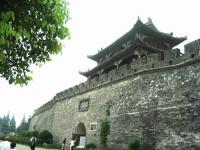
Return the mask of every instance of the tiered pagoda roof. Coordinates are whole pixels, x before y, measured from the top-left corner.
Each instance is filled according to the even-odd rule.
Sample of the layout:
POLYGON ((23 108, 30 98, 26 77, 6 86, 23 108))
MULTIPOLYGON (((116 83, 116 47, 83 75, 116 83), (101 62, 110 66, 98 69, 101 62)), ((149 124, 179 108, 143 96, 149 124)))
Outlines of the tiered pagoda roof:
POLYGON ((112 63, 124 57, 124 58, 133 51, 134 48, 140 47, 144 47, 150 51, 155 52, 163 52, 163 51, 171 49, 179 44, 185 40, 186 40, 186 37, 173 37, 173 34, 164 33, 159 31, 153 23, 151 19, 149 18, 147 23, 142 23, 142 21, 138 18, 137 22, 135 24, 132 29, 103 50, 99 51, 97 54, 88 56, 88 58, 89 58, 97 62, 98 64, 96 67, 88 71, 79 73, 87 77, 91 77, 92 76, 101 70, 109 67, 113 64, 112 63), (163 45, 167 45, 168 46, 162 48, 153 46, 149 43, 144 40, 149 39, 154 39, 159 42, 163 45), (109 56, 109 59, 106 58, 109 56), (100 60, 105 60, 103 61, 100 60))

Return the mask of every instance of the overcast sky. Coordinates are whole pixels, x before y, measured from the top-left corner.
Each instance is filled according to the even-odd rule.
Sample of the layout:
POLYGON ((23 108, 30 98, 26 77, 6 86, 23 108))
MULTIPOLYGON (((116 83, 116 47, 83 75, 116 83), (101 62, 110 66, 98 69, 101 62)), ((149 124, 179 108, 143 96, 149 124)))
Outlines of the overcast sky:
POLYGON ((145 24, 150 16, 155 26, 162 32, 168 33, 173 32, 173 35, 179 37, 187 36, 188 40, 177 46, 183 50, 183 45, 192 41, 200 38, 200 12, 199 8, 200 4, 200 0, 129 0, 69 0, 69 6, 71 19, 68 24, 71 32, 71 39, 64 42, 63 52, 57 56, 53 57, 51 62, 48 62, 40 68, 35 66, 33 69, 33 81, 30 82, 28 86, 22 87, 13 85, 9 85, 7 81, 0 77, 0 115, 1 117, 9 112, 10 116, 14 115, 18 126, 21 121, 24 114, 27 118, 33 114, 34 109, 36 109, 40 106, 53 98, 55 94, 68 88, 76 85, 86 80, 86 78, 80 75, 78 72, 93 68, 96 64, 95 62, 87 58, 87 55, 96 54, 99 49, 106 47, 119 38, 133 27, 137 20, 138 16, 139 16, 142 22, 145 24))

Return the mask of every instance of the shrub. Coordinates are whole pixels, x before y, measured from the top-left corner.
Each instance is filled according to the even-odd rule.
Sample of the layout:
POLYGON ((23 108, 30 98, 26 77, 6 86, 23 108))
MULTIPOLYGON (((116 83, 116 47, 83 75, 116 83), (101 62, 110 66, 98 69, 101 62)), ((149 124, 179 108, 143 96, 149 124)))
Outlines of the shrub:
POLYGON ((90 143, 86 145, 86 148, 92 149, 96 149, 97 147, 94 143, 90 143))
POLYGON ((19 136, 27 137, 31 137, 32 136, 37 137, 39 133, 38 131, 21 131, 19 134, 19 136))
POLYGON ((139 150, 139 145, 140 147, 139 140, 136 138, 131 138, 128 144, 128 150, 139 150))
POLYGON ((25 131, 21 131, 19 134, 19 136, 26 137, 30 137, 31 136, 31 132, 27 131, 23 130, 25 131))
POLYGON ((43 148, 50 149, 61 149, 62 147, 62 145, 60 144, 46 144, 42 146, 43 148))
POLYGON ((38 143, 41 144, 45 143, 50 144, 54 143, 53 142, 53 136, 48 130, 44 130, 38 134, 38 143))
POLYGON ((100 127, 101 125, 100 137, 100 141, 101 149, 105 149, 107 146, 107 139, 108 141, 107 137, 110 131, 110 123, 106 118, 103 122, 102 120, 100 127))
POLYGON ((11 136, 9 140, 13 142, 14 142, 25 145, 29 145, 30 141, 29 143, 30 140, 29 137, 21 136, 12 136, 12 138, 11 136))
POLYGON ((35 130, 36 131, 32 131, 31 134, 31 136, 36 137, 38 137, 39 132, 35 130))
POLYGON ((74 150, 98 150, 96 149, 84 148, 77 148, 74 150))

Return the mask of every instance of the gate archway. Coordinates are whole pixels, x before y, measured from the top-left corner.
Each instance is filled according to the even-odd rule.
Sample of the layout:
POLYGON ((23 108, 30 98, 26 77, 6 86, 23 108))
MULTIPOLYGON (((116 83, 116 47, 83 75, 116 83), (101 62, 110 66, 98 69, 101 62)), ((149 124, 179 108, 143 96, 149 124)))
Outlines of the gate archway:
POLYGON ((76 139, 76 141, 75 145, 78 147, 85 147, 86 143, 86 129, 84 123, 83 124, 82 122, 78 124, 74 130, 73 135, 72 133, 72 138, 75 139, 76 139))

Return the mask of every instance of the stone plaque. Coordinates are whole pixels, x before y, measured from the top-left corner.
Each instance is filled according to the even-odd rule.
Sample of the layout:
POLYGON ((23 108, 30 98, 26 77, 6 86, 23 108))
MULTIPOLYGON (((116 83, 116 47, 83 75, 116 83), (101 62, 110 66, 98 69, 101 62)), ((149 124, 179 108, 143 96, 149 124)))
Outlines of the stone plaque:
POLYGON ((81 100, 79 103, 79 111, 87 111, 89 108, 89 99, 84 99, 86 100, 81 100))
POLYGON ((97 127, 97 123, 90 123, 90 131, 96 131, 97 127))

